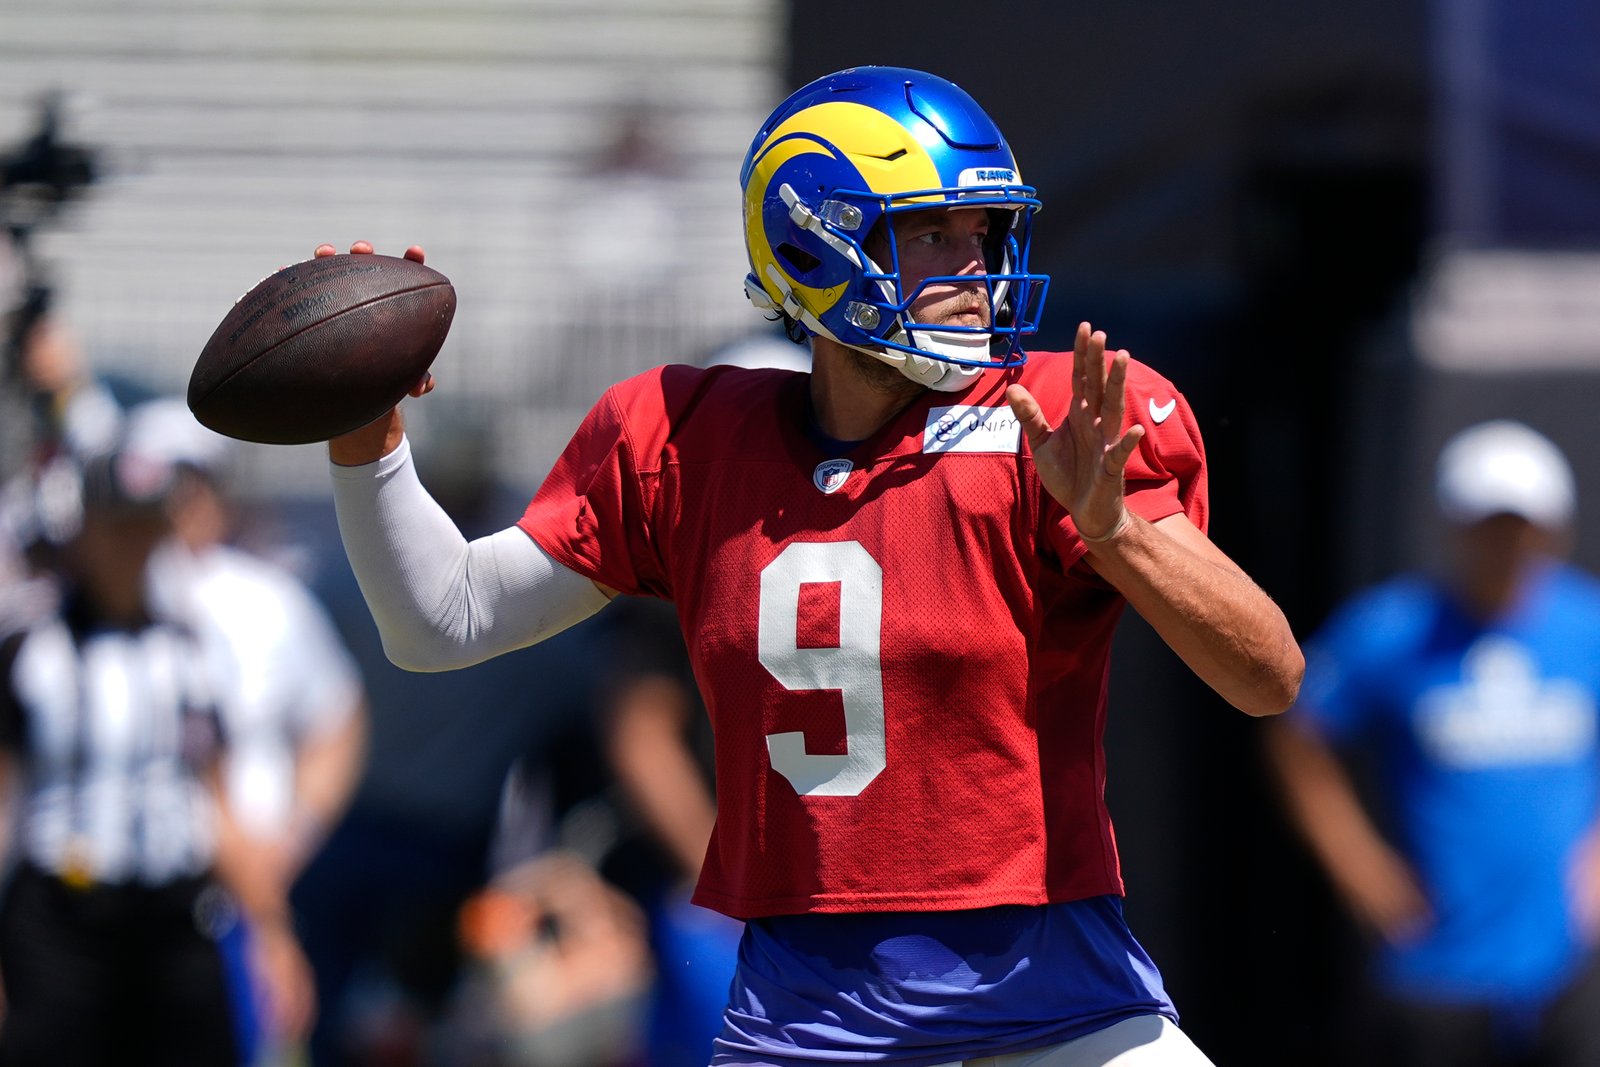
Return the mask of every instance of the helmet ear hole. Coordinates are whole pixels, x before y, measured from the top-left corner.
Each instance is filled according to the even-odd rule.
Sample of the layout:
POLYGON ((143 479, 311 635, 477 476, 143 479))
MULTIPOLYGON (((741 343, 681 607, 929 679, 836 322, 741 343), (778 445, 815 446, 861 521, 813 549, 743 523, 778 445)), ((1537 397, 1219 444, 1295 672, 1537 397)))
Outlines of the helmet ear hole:
POLYGON ((791 243, 785 242, 776 246, 775 251, 793 269, 791 273, 802 274, 807 274, 815 270, 821 265, 821 261, 818 257, 791 243))

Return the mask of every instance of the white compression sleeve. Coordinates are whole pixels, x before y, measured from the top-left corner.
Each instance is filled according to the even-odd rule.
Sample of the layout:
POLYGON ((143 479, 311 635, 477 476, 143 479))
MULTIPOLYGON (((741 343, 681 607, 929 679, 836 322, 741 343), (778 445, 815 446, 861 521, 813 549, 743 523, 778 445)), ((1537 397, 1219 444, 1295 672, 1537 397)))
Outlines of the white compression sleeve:
POLYGON ((441 671, 467 666, 546 638, 596 613, 609 599, 591 580, 557 563, 520 528, 510 527, 469 543, 417 478, 408 441, 379 461, 359 467, 331 465, 337 518, 346 551, 391 662, 412 671, 441 671))

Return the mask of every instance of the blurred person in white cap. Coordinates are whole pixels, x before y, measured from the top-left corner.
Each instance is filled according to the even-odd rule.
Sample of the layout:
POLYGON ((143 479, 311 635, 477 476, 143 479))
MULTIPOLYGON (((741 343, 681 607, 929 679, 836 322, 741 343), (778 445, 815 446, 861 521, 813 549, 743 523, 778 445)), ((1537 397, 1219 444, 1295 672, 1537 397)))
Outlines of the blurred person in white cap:
MULTIPOLYGON (((127 413, 127 451, 171 464, 178 476, 168 504, 174 535, 153 554, 148 572, 152 599, 188 619, 225 649, 229 670, 220 703, 231 746, 224 770, 228 814, 249 851, 255 873, 282 899, 350 800, 363 764, 367 722, 364 691, 357 668, 325 609, 299 580, 285 569, 229 544, 234 514, 221 482, 229 459, 229 441, 198 424, 181 399, 162 398, 137 405, 127 413)), ((241 1040, 248 1064, 275 1056, 304 1037, 309 1021, 301 1012, 286 1018, 261 1003, 259 993, 245 996, 241 1040)), ((236 963, 255 951, 248 924, 225 942, 236 963)))
POLYGON ((1564 561, 1576 515, 1575 477, 1558 447, 1525 424, 1499 419, 1464 429, 1446 444, 1437 462, 1436 501, 1449 529, 1436 573, 1402 575, 1359 594, 1336 611, 1309 645, 1307 671, 1298 704, 1268 732, 1268 751, 1281 779, 1290 816, 1356 921, 1373 934, 1372 978, 1350 1060, 1375 1067, 1493 1067, 1528 1064, 1557 1067, 1600 1065, 1600 972, 1593 947, 1600 936, 1600 760, 1596 711, 1600 698, 1600 584, 1564 561), (1355 758, 1374 771, 1372 787, 1358 787, 1355 758))

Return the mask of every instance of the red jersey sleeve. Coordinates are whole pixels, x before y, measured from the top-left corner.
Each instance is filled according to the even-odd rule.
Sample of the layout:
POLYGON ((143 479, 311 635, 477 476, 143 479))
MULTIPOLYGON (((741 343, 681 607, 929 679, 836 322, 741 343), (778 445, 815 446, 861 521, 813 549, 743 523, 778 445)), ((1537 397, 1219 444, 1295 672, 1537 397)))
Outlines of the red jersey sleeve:
POLYGON ((1129 397, 1124 430, 1137 422, 1145 427, 1145 435, 1125 469, 1125 500, 1130 510, 1151 522, 1182 512, 1202 533, 1208 529, 1209 506, 1205 457, 1200 431, 1187 399, 1167 382, 1151 372, 1148 376, 1156 387, 1129 397))
POLYGON ((663 405, 649 400, 662 395, 658 384, 652 389, 649 374, 612 386, 586 416, 517 524, 559 563, 623 594, 670 597, 670 589, 650 518, 662 463, 656 428, 666 423, 663 405))
MULTIPOLYGON (((1143 364, 1130 362, 1123 430, 1140 423, 1146 432, 1124 470, 1125 501, 1128 509, 1151 523, 1175 514, 1184 514, 1202 533, 1208 529, 1209 509, 1206 460, 1200 432, 1189 402, 1170 382, 1143 364)), ((1070 518, 1058 504, 1049 499, 1049 538, 1067 568, 1084 554, 1085 549, 1070 518)))

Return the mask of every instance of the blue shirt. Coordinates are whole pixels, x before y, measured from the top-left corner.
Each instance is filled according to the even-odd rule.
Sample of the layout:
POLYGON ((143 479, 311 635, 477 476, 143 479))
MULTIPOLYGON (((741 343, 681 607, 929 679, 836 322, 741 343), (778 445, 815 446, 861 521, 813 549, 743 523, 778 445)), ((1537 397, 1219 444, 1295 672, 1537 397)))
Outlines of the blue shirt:
POLYGON ((1101 896, 1067 903, 945 912, 794 915, 753 920, 747 923, 723 1028, 711 1063, 761 1062, 786 1067, 865 1060, 913 1067, 1030 1049, 1070 1040, 1136 1015, 1161 1014, 1177 1019, 1154 964, 1128 931, 1119 897, 1101 896))
POLYGON ((1548 999, 1575 973, 1586 953, 1573 927, 1567 883, 1575 846, 1594 821, 1600 793, 1600 757, 1596 743, 1596 694, 1600 692, 1600 586, 1578 571, 1553 564, 1539 568, 1505 617, 1483 624, 1467 616, 1449 594, 1430 579, 1408 576, 1380 586, 1342 607, 1308 647, 1308 665, 1297 712, 1332 743, 1364 743, 1378 758, 1383 813, 1396 843, 1415 867, 1435 913, 1436 924, 1416 943, 1382 949, 1379 974, 1392 990, 1433 1000, 1514 1003, 1548 999))

